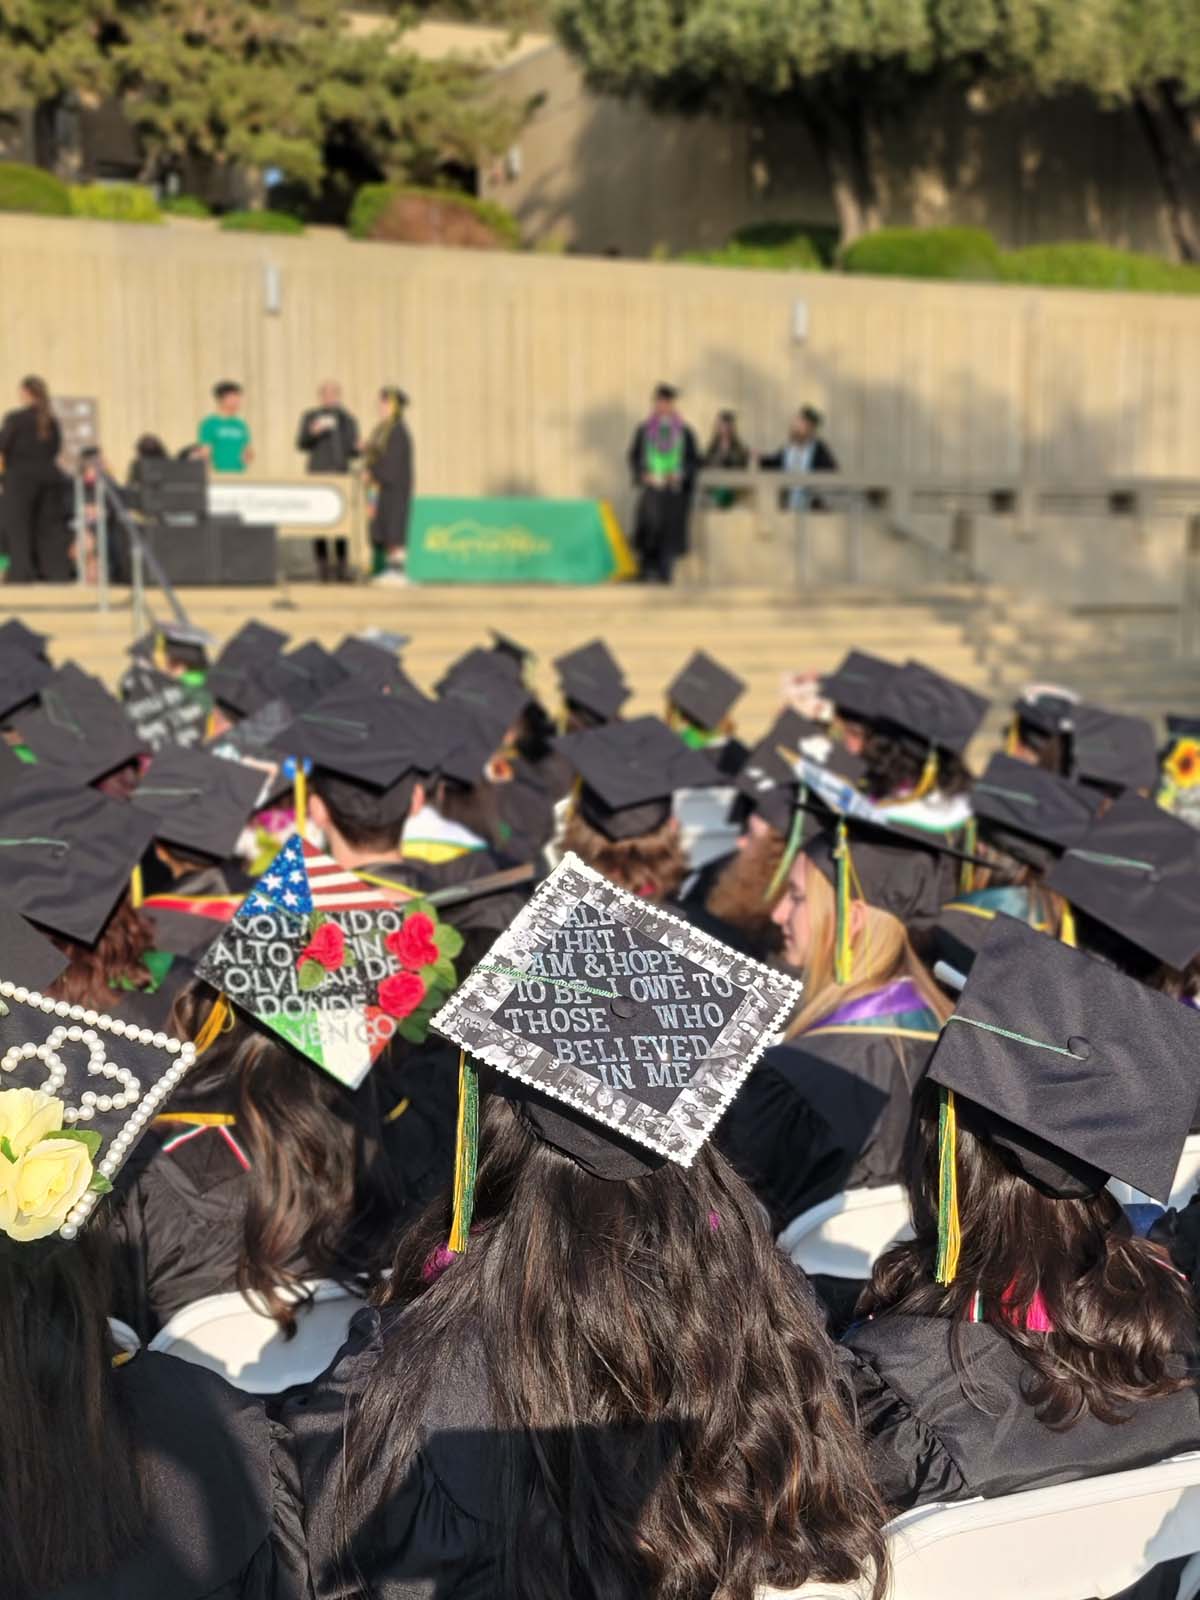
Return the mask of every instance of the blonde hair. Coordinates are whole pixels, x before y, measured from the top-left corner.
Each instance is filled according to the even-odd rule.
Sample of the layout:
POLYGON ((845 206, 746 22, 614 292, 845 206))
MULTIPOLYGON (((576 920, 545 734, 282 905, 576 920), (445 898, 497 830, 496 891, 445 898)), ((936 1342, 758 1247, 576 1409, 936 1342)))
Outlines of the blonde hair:
POLYGON ((805 962, 806 1002, 788 1030, 789 1039, 805 1033, 841 1006, 902 978, 909 978, 929 1008, 943 1023, 953 1010, 911 945, 905 926, 892 914, 864 901, 855 902, 862 908, 861 925, 852 933, 852 982, 840 985, 835 982, 836 896, 832 883, 803 855, 805 892, 809 924, 808 950, 805 962))
POLYGON ((563 848, 580 856, 582 860, 619 887, 657 902, 672 898, 679 890, 688 872, 688 865, 676 826, 670 818, 649 835, 613 841, 589 825, 575 809, 569 816, 563 836, 563 848))

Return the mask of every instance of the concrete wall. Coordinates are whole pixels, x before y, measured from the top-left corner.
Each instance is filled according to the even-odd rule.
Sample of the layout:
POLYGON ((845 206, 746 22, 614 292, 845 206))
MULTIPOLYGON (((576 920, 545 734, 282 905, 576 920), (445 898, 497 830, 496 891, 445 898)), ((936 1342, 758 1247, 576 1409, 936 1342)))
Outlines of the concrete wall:
POLYGON ((206 224, 128 225, 6 217, 0 220, 0 393, 10 392, 24 371, 42 372, 58 393, 98 396, 105 445, 120 471, 141 431, 159 431, 174 449, 191 439, 214 380, 230 375, 243 380, 263 470, 295 471, 295 419, 323 377, 337 376, 360 415, 369 416, 380 383, 397 381, 410 391, 421 490, 470 494, 614 495, 626 507, 624 450, 654 381, 667 376, 682 384, 686 412, 704 434, 719 405, 737 407, 751 444, 775 447, 796 404, 811 399, 827 412, 829 438, 847 470, 882 475, 1021 475, 1062 480, 1125 473, 1200 478, 1200 299, 948 285, 362 244, 319 231, 297 240, 223 234, 206 224), (280 272, 281 312, 267 314, 264 276, 269 265, 280 272), (798 302, 805 308, 807 338, 793 338, 798 302))

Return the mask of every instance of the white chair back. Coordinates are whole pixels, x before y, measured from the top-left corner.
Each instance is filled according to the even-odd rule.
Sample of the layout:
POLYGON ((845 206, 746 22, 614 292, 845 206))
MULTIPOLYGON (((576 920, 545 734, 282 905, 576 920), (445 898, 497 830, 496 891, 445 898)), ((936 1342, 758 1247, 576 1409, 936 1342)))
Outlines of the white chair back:
POLYGON ((680 840, 691 870, 696 872, 735 849, 740 829, 729 822, 729 813, 736 791, 731 785, 700 789, 686 788, 675 791, 673 813, 680 830, 680 840))
MULTIPOLYGON (((1107 1600, 1133 1585, 1156 1565, 1200 1552, 1200 1455, 1200 1451, 1145 1468, 992 1499, 917 1508, 891 1523, 887 1532, 893 1572, 887 1600, 1079 1600, 1086 1596, 1107 1600)), ((763 1590, 758 1600, 860 1600, 859 1588, 815 1583, 791 1591, 763 1590)), ((1190 1593, 1181 1585, 1180 1600, 1190 1593)))
POLYGON ((778 1238, 778 1244, 807 1274, 862 1279, 868 1278, 875 1260, 896 1240, 911 1237, 911 1222, 907 1191, 900 1185, 847 1190, 795 1218, 778 1238))
POLYGON ((110 1333, 118 1352, 125 1354, 134 1354, 141 1348, 141 1342, 137 1333, 126 1323, 114 1317, 109 1317, 108 1321, 110 1333))
MULTIPOLYGON (((1200 1187, 1200 1134, 1191 1134, 1185 1142, 1173 1183, 1169 1201, 1170 1206, 1179 1209, 1185 1207, 1200 1187)), ((1157 1204, 1149 1197, 1118 1180, 1114 1179, 1108 1183, 1109 1190, 1123 1205, 1136 1204, 1157 1204)))
POLYGON ((171 1355, 216 1372, 236 1387, 253 1394, 275 1394, 293 1385, 310 1381, 326 1369, 345 1339, 351 1319, 364 1302, 337 1283, 321 1280, 307 1285, 314 1298, 298 1311, 296 1335, 287 1341, 274 1319, 259 1311, 237 1291, 204 1297, 178 1311, 150 1342, 149 1349, 171 1355))

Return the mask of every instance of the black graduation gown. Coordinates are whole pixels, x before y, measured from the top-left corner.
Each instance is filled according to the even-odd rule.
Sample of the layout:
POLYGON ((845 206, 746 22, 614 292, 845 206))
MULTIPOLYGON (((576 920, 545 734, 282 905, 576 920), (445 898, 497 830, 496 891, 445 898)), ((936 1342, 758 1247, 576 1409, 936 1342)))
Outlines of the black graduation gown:
POLYGON ((1071 1428, 1059 1432, 1040 1423, 1021 1393, 1028 1366, 998 1331, 986 1323, 967 1324, 961 1329, 966 1375, 987 1397, 986 1412, 968 1398, 949 1358, 949 1324, 943 1319, 891 1313, 853 1327, 844 1339, 852 1364, 860 1427, 868 1440, 872 1473, 885 1501, 895 1512, 926 1502, 996 1496, 1154 1464, 1173 1455, 1200 1448, 1200 1410, 1195 1389, 1133 1407, 1127 1422, 1111 1426, 1087 1414, 1071 1428))
POLYGON ((337 1553, 338 1499, 345 1415, 389 1344, 404 1339, 404 1308, 359 1311, 336 1363, 308 1392, 281 1406, 280 1419, 291 1435, 292 1451, 303 1496, 313 1600, 355 1600, 368 1593, 374 1600, 495 1600, 500 1591, 497 1569, 502 1534, 489 1517, 495 1504, 498 1478, 482 1351, 473 1344, 455 1351, 454 1378, 425 1396, 421 1446, 399 1486, 385 1489, 386 1461, 366 1487, 367 1498, 377 1509, 351 1535, 357 1574, 339 1573, 337 1553))
MULTIPOLYGON (((486 894, 441 908, 438 915, 464 936, 465 948, 455 964, 460 977, 464 976, 486 952, 500 932, 506 929, 526 902, 530 885, 486 894)), ((367 873, 392 878, 425 893, 465 885, 521 864, 488 848, 470 851, 450 861, 431 863, 413 858, 373 865, 364 869, 367 873)))
POLYGON ((290 1600, 307 1600, 307 1563, 297 1494, 287 1480, 292 1467, 258 1401, 233 1389, 214 1374, 168 1356, 142 1351, 116 1371, 116 1390, 138 1450, 148 1518, 147 1535, 140 1548, 114 1570, 54 1589, 43 1600, 290 1600))
POLYGON ((374 545, 391 550, 404 548, 407 542, 410 510, 413 491, 413 452, 411 434, 403 419, 397 418, 391 426, 378 454, 371 457, 369 473, 379 492, 370 525, 370 538, 374 545))
POLYGON ((689 520, 697 473, 702 462, 695 432, 686 423, 683 427, 683 457, 681 482, 678 487, 655 487, 643 482, 646 426, 643 422, 635 431, 627 455, 633 481, 640 491, 636 513, 634 543, 637 551, 644 561, 660 555, 673 558, 686 554, 689 546, 689 520))

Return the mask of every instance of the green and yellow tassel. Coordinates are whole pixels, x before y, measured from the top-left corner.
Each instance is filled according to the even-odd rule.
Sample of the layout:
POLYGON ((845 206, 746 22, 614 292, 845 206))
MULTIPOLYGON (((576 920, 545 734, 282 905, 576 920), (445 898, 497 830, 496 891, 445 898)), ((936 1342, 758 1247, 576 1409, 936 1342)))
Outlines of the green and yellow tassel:
POLYGON ((957 1133, 955 1093, 942 1086, 940 1093, 938 1140, 939 1166, 938 1205, 938 1236, 935 1279, 939 1285, 948 1286, 956 1280, 961 1250, 961 1229, 958 1202, 956 1153, 957 1133))
POLYGON ((853 965, 851 926, 851 885, 852 865, 845 820, 838 821, 834 854, 836 866, 836 920, 834 976, 836 984, 845 985, 851 981, 853 965))
POLYGON ((307 776, 303 760, 297 757, 295 766, 294 791, 295 826, 297 832, 302 838, 306 837, 307 821, 307 776))
POLYGON ((772 904, 782 889, 799 853, 803 838, 805 819, 804 807, 807 800, 807 788, 802 786, 798 798, 783 856, 767 887, 763 897, 763 904, 772 904))
POLYGON ((460 1051, 458 1116, 456 1138, 453 1190, 453 1212, 448 1247, 451 1252, 462 1254, 467 1250, 474 1208, 478 1152, 479 1095, 478 1069, 468 1058, 465 1051, 460 1051))

